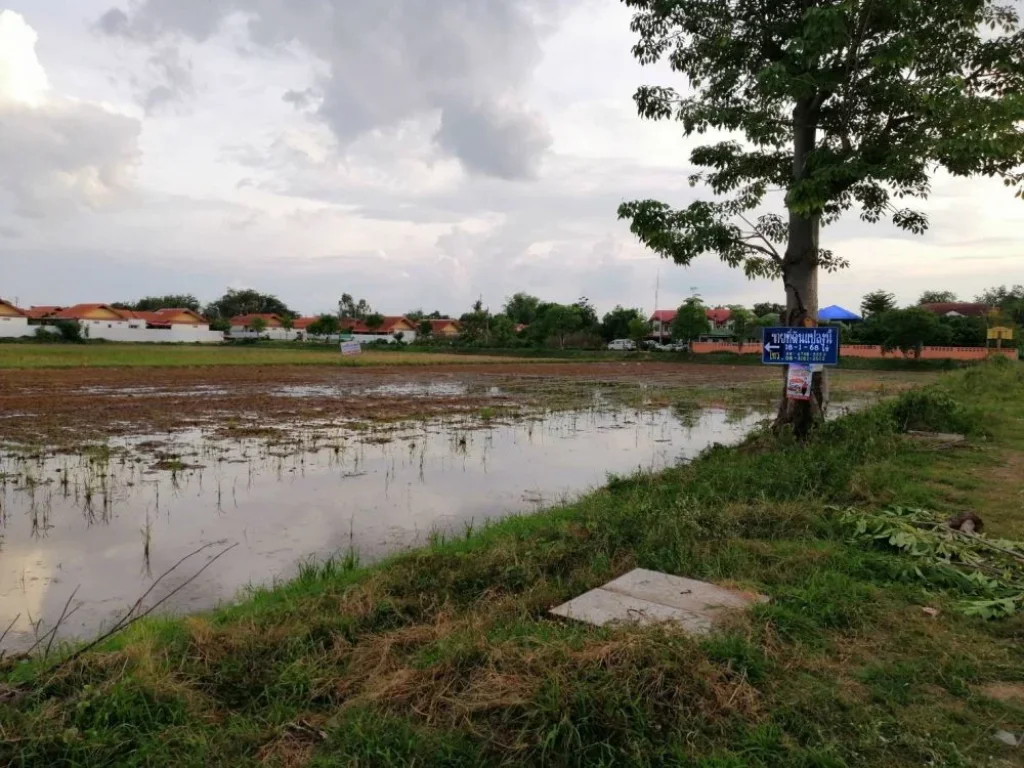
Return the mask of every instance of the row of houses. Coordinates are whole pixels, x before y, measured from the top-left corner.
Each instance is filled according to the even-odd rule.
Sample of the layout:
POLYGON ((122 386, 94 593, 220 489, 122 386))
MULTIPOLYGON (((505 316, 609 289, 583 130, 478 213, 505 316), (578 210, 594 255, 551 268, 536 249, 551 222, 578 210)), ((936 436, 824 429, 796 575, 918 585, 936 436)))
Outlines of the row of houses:
MULTIPOLYGON (((121 309, 105 304, 80 304, 68 307, 54 306, 33 306, 26 309, 0 298, 0 338, 16 338, 33 335, 39 327, 55 326, 62 322, 77 322, 86 338, 114 341, 149 343, 216 343, 225 341, 225 332, 211 330, 209 321, 199 314, 187 308, 169 308, 150 312, 121 309)), ((302 340, 310 337, 308 329, 318 317, 297 317, 289 323, 276 314, 248 314, 231 318, 229 336, 233 338, 259 337, 280 340, 302 340)), ((363 320, 343 319, 339 321, 341 333, 361 343, 383 340, 413 342, 420 326, 404 316, 386 316, 379 327, 369 328, 363 320)), ((432 337, 454 338, 461 331, 458 321, 447 319, 429 320, 432 337)))
POLYGON ((118 309, 105 304, 80 304, 68 307, 52 306, 35 306, 24 309, 0 298, 0 337, 14 338, 33 335, 38 327, 53 326, 62 322, 77 322, 84 337, 114 341, 165 343, 223 342, 223 333, 212 331, 207 320, 189 309, 163 309, 151 312, 134 311, 118 309))
MULTIPOLYGON (((319 320, 318 316, 293 318, 289 323, 279 315, 262 313, 242 315, 232 318, 230 333, 233 338, 261 337, 277 340, 302 340, 310 337, 309 327, 319 320)), ((364 319, 344 318, 339 320, 339 331, 347 338, 363 343, 382 341, 393 342, 399 340, 408 343, 414 342, 419 334, 419 324, 403 316, 384 316, 381 325, 371 328, 364 319)), ((459 321, 445 318, 427 320, 431 327, 430 335, 435 338, 453 338, 458 336, 461 330, 459 321)))

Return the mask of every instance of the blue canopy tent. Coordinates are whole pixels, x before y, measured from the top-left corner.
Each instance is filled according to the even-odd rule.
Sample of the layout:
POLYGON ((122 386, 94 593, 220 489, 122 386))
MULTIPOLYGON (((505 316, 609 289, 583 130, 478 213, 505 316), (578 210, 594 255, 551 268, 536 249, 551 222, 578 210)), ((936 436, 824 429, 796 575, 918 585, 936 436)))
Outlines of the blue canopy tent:
POLYGON ((854 313, 847 310, 837 305, 832 305, 819 310, 818 317, 819 322, 858 322, 863 319, 854 313))

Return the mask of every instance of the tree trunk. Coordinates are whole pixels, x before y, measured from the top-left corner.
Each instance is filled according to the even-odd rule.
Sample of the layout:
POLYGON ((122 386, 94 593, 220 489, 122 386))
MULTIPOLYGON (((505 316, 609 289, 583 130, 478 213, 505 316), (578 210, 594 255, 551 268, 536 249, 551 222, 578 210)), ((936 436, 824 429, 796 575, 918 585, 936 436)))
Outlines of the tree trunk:
MULTIPOLYGON (((787 297, 786 310, 782 318, 782 326, 809 327, 817 325, 818 301, 818 260, 820 216, 804 216, 790 209, 788 225, 788 242, 782 265, 783 280, 787 297)), ((789 400, 786 395, 786 378, 789 366, 783 366, 782 398, 776 420, 776 428, 791 428, 799 439, 806 437, 816 422, 823 419, 826 404, 827 384, 825 371, 812 374, 811 400, 789 400)), ((803 179, 806 173, 806 159, 815 146, 816 130, 808 103, 801 103, 794 109, 794 184, 803 179)))

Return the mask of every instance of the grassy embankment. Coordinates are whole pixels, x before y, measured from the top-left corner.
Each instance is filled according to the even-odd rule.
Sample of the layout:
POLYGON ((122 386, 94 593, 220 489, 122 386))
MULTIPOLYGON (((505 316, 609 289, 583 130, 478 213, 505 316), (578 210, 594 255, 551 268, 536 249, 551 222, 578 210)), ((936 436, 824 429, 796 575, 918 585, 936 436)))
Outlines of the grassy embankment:
POLYGON ((341 562, 303 569, 299 579, 208 615, 143 622, 102 649, 54 671, 22 662, 0 673, 0 763, 19 766, 96 765, 495 765, 888 766, 1012 764, 1021 753, 992 739, 994 729, 1024 731, 1024 636, 1024 614, 988 621, 961 613, 960 601, 983 595, 922 559, 895 553, 883 542, 855 541, 837 506, 867 513, 892 503, 929 506, 943 515, 973 507, 996 536, 1024 536, 1020 494, 1024 463, 1024 372, 1018 364, 990 364, 948 377, 932 388, 827 425, 805 446, 763 435, 736 449, 712 449, 692 464, 654 476, 623 478, 571 505, 520 518, 364 569, 341 562), (757 590, 773 599, 700 641, 663 628, 594 628, 547 618, 547 609, 637 565, 757 590), (907 426, 970 431, 967 445, 943 447, 908 440, 899 430, 907 426))

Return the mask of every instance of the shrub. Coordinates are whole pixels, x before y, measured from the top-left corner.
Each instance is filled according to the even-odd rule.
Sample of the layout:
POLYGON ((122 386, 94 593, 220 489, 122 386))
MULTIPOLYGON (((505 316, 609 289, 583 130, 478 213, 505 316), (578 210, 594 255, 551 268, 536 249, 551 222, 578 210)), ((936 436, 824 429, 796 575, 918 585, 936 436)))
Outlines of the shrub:
POLYGON ((912 430, 950 432, 965 434, 979 431, 979 418, 964 405, 956 400, 947 393, 936 389, 922 389, 907 392, 891 404, 891 413, 900 432, 912 430))

